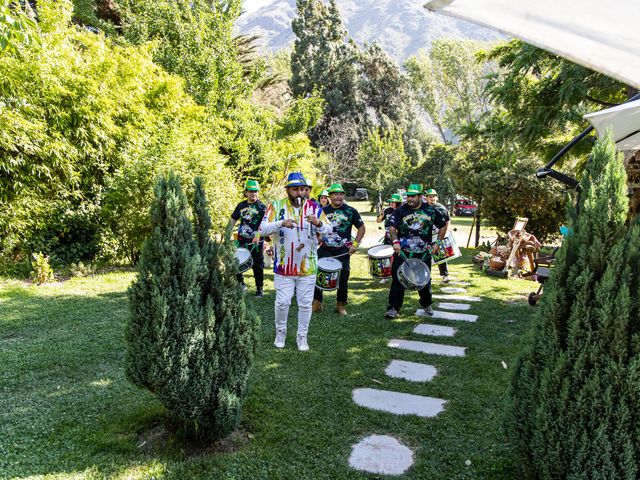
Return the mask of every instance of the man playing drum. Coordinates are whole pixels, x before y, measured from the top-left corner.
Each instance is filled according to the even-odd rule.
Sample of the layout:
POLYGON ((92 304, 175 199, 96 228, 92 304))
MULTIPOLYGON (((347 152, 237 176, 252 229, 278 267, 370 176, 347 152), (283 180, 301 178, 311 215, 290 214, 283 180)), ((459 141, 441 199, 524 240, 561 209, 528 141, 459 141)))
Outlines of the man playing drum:
MULTIPOLYGON (((430 205, 440 210, 446 221, 446 227, 448 230, 450 223, 450 215, 446 207, 438 202, 438 195, 436 190, 431 188, 425 192, 426 198, 426 202, 430 205)), ((441 262, 438 266, 440 274, 444 283, 449 283, 449 278, 447 262, 441 262)), ((437 227, 434 226, 434 233, 437 233, 438 231, 437 227)))
MULTIPOLYGON (((365 225, 358 211, 344 202, 344 191, 340 183, 335 183, 328 189, 330 204, 322 209, 334 230, 322 236, 322 244, 318 251, 318 258, 334 257, 342 263, 338 285, 336 311, 341 315, 347 315, 346 309, 348 290, 348 281, 350 273, 350 256, 355 253, 365 233, 365 225), (355 240, 351 242, 352 228, 358 228, 355 240)), ((323 292, 317 287, 314 294, 313 311, 318 312, 322 310, 323 292)))
MULTIPOLYGON (((392 281, 389 296, 386 318, 394 318, 398 316, 404 300, 405 288, 398 279, 398 269, 404 262, 404 257, 411 257, 421 259, 425 264, 425 268, 429 269, 431 264, 430 250, 432 239, 432 229, 434 225, 439 229, 438 238, 443 239, 446 233, 446 222, 442 213, 434 207, 422 202, 422 185, 412 184, 407 189, 407 202, 395 210, 393 216, 389 230, 389 234, 392 241, 394 252, 394 258, 392 268, 392 281)), ((431 281, 419 290, 420 304, 422 308, 416 309, 416 315, 421 316, 433 315, 432 305, 431 281)), ((437 253, 438 246, 434 243, 433 250, 437 253)))
MULTIPOLYGON (((258 182, 254 180, 247 180, 244 192, 246 199, 238 204, 232 214, 227 229, 232 230, 237 221, 240 220, 240 224, 238 228, 238 237, 239 247, 246 248, 250 251, 253 262, 252 267, 256 285, 256 297, 263 297, 264 269, 264 257, 263 250, 264 244, 258 233, 258 228, 265 213, 267 207, 258 198, 260 188, 258 182)), ((242 274, 238 274, 238 280, 241 284, 244 291, 247 289, 242 274)))
POLYGON ((393 214, 393 213, 403 202, 402 196, 400 194, 396 193, 391 195, 390 199, 387 202, 389 203, 389 207, 386 208, 377 216, 376 221, 378 224, 384 221, 385 233, 383 244, 386 245, 391 245, 391 241, 389 237, 389 228, 393 214))
POLYGON ((313 295, 317 271, 317 233, 323 234, 331 232, 331 225, 317 203, 306 199, 306 188, 309 184, 300 172, 289 173, 286 186, 287 198, 270 203, 259 229, 261 235, 266 236, 275 234, 274 245, 274 285, 276 293, 275 308, 275 321, 276 335, 274 345, 278 348, 284 348, 286 336, 288 313, 292 298, 295 292, 298 305, 297 345, 300 352, 309 350, 307 337, 311 315, 313 295))

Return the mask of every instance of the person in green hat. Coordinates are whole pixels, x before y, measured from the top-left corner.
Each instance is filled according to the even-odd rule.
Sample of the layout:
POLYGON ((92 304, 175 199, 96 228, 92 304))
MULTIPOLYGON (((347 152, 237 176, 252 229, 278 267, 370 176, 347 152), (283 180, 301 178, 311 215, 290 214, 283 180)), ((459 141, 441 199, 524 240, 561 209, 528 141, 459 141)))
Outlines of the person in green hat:
MULTIPOLYGON (((333 183, 328 190, 330 204, 322 209, 332 227, 332 231, 321 236, 322 243, 318 251, 318 258, 333 257, 342 263, 338 284, 336 310, 339 315, 347 315, 346 306, 348 298, 348 283, 350 272, 350 258, 356 251, 365 233, 365 225, 358 211, 344 202, 345 192, 340 183, 333 183), (357 229, 356 238, 352 241, 352 227, 357 229)), ((313 306, 313 312, 322 311, 323 291, 315 287, 313 306)))
POLYGON ((329 194, 327 188, 320 193, 320 194, 318 198, 319 203, 322 208, 323 208, 329 205, 329 194))
MULTIPOLYGON (((391 239, 394 251, 394 256, 392 266, 392 282, 389 294, 387 310, 385 314, 385 318, 396 318, 399 314, 404 300, 405 288, 398 279, 398 269, 404 262, 404 257, 412 257, 421 258, 429 269, 431 264, 431 247, 436 253, 438 249, 437 243, 432 245, 432 230, 434 226, 439 229, 438 238, 443 239, 446 233, 446 221, 441 211, 422 201, 422 186, 418 184, 411 184, 407 189, 407 201, 394 211, 389 230, 389 235, 391 239)), ((414 313, 418 316, 433 316, 432 304, 431 281, 426 286, 419 290, 420 308, 414 313)))
MULTIPOLYGON (((260 188, 259 184, 256 180, 248 179, 245 184, 244 195, 246 199, 238 204, 232 214, 228 227, 231 231, 239 220, 240 222, 237 234, 239 247, 248 248, 251 252, 253 263, 252 267, 256 286, 256 297, 263 297, 264 273, 264 256, 263 251, 264 243, 258 231, 258 229, 266 211, 266 205, 259 200, 259 192, 260 188)), ((238 280, 241 284, 244 291, 247 289, 242 274, 238 274, 238 280)))
MULTIPOLYGON (((425 191, 426 203, 440 210, 444 217, 445 217, 447 230, 450 225, 450 216, 449 212, 446 207, 438 202, 438 195, 436 190, 432 188, 425 191)), ((448 283, 450 282, 447 262, 443 262, 438 264, 439 272, 441 276, 444 283, 448 283)), ((434 225, 433 230, 434 235, 438 233, 438 230, 434 225)))
POLYGON ((388 231, 393 213, 403 202, 402 196, 398 193, 393 193, 387 201, 390 206, 386 208, 376 217, 376 222, 380 223, 384 221, 385 233, 383 244, 387 245, 391 245, 391 241, 388 235, 388 231))

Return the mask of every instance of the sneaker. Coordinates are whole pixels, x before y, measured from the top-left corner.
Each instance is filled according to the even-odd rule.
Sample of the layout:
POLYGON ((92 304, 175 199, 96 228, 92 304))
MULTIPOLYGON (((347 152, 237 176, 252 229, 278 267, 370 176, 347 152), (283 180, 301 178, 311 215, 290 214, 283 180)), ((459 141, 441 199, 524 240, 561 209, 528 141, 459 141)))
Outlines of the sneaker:
POLYGON ((342 316, 346 316, 347 314, 346 308, 345 307, 345 303, 341 302, 337 302, 336 308, 336 312, 340 315, 342 316))
POLYGON ((308 351, 309 347, 307 341, 307 336, 305 335, 299 335, 301 334, 297 335, 297 342, 298 350, 301 351, 308 351))
POLYGON ((246 292, 248 288, 244 283, 242 285, 241 283, 241 288, 243 292, 246 292))
POLYGON ((450 281, 449 275, 446 275, 442 277, 442 282, 445 283, 449 283, 450 281))
POLYGON ((265 295, 264 294, 262 289, 258 289, 256 292, 255 297, 260 298, 261 298, 265 295))
POLYGON ((314 299, 312 305, 312 313, 317 313, 321 312, 323 308, 322 306, 322 302, 318 300, 314 299))
POLYGON ((398 317, 398 311, 394 308, 390 308, 385 314, 385 318, 390 318, 390 319, 398 317))
POLYGON ((415 315, 421 317, 429 316, 433 316, 433 310, 431 306, 424 308, 420 308, 416 310, 415 315))
POLYGON ((276 332, 276 336, 275 340, 274 345, 277 348, 285 348, 286 330, 277 330, 276 332))

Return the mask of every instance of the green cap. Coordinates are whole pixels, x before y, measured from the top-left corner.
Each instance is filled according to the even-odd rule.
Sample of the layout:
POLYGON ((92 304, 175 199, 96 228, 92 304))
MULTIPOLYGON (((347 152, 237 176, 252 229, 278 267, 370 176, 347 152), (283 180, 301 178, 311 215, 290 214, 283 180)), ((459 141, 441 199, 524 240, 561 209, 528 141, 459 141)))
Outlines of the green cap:
POLYGON ((259 191, 260 189, 258 181, 250 179, 246 181, 245 186, 245 190, 250 191, 259 191))
POLYGON ((436 190, 432 188, 431 188, 427 190, 426 190, 425 194, 428 195, 438 195, 436 190))
POLYGON ((328 197, 329 193, 327 189, 324 189, 319 195, 319 197, 326 196, 328 197))
POLYGON ((421 195, 422 193, 422 185, 418 184, 410 184, 405 193, 409 196, 417 195, 421 195))
POLYGON ((397 193, 393 194, 392 194, 390 198, 387 202, 390 203, 403 203, 403 199, 401 195, 397 193))
POLYGON ((334 183, 329 187, 328 192, 329 194, 334 193, 345 193, 345 192, 341 184, 339 183, 334 183))

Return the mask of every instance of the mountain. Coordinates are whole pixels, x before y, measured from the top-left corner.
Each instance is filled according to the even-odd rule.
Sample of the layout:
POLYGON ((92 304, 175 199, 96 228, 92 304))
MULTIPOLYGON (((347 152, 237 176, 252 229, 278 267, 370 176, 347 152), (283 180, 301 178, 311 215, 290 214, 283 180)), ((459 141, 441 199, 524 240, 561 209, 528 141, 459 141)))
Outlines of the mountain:
MULTIPOLYGON (((358 44, 376 42, 397 61, 401 62, 421 48, 428 48, 433 40, 443 37, 464 39, 489 40, 504 38, 500 33, 464 21, 427 11, 424 7, 425 0, 338 0, 337 4, 349 34, 358 44)), ((264 47, 272 51, 276 51, 293 43, 295 37, 291 29, 291 21, 295 14, 295 0, 274 0, 274 2, 250 14, 244 14, 238 19, 237 26, 241 33, 260 35, 264 47)))

